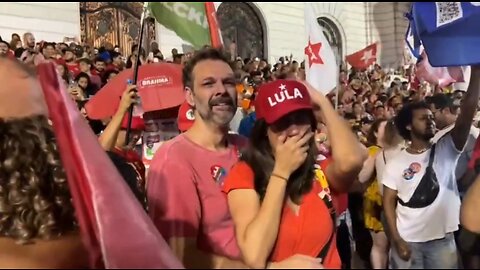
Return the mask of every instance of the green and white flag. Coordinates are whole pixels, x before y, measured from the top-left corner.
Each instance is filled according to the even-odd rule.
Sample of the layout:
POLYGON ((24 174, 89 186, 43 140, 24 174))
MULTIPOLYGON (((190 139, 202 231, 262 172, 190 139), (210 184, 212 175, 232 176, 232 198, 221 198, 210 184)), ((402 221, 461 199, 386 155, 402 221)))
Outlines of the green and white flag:
POLYGON ((168 29, 174 31, 179 37, 192 44, 195 49, 198 49, 211 43, 209 25, 206 12, 205 2, 150 2, 149 7, 151 14, 157 21, 168 29))

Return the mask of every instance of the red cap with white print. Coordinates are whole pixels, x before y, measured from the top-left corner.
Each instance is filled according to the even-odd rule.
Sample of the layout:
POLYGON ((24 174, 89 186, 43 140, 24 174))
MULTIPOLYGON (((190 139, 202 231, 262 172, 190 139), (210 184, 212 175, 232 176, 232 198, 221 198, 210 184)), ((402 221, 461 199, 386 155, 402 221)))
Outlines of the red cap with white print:
POLYGON ((300 82, 293 80, 278 80, 262 85, 259 89, 258 94, 255 100, 255 104, 257 119, 264 119, 269 124, 271 124, 288 114, 295 111, 303 109, 313 109, 310 96, 305 85, 300 82))
POLYGON ((185 101, 180 107, 179 109, 177 121, 179 132, 186 132, 193 125, 195 118, 194 114, 193 109, 188 102, 185 101))

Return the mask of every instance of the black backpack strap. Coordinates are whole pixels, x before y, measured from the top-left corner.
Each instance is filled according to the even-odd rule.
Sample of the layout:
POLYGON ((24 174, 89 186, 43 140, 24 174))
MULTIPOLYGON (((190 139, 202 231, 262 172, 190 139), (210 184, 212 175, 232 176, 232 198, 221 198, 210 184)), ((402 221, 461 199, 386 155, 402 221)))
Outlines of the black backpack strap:
MULTIPOLYGON (((432 170, 433 172, 433 166, 435 154, 436 144, 433 144, 431 148, 431 153, 430 151, 428 165, 425 171, 426 174, 428 170, 432 170)), ((403 206, 408 206, 410 202, 411 199, 410 198, 409 202, 405 202, 397 196, 398 202, 403 206)), ((421 184, 420 182, 416 189, 413 193, 414 195, 417 191, 417 190, 421 184)), ((423 180, 424 179, 420 180, 423 181, 423 180)))
POLYGON ((431 148, 431 152, 430 153, 428 167, 432 168, 433 166, 434 159, 435 155, 435 152, 436 144, 433 144, 431 148))
POLYGON ((318 258, 322 259, 322 263, 324 261, 329 251, 336 234, 336 214, 335 209, 331 200, 329 200, 328 196, 324 196, 326 197, 322 198, 330 212, 330 216, 332 220, 333 226, 333 230, 327 242, 319 253, 318 258))

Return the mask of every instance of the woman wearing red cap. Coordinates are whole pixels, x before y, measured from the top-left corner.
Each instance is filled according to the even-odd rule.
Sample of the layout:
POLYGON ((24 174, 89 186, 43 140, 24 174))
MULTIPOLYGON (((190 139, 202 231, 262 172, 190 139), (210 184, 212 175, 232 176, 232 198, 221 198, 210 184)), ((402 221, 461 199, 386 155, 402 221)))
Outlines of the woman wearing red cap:
POLYGON ((359 143, 345 121, 341 119, 327 99, 311 87, 306 88, 304 84, 290 80, 278 80, 262 86, 256 99, 257 120, 253 128, 249 146, 238 163, 232 169, 226 179, 223 190, 228 196, 229 207, 236 227, 236 236, 244 261, 248 266, 256 268, 265 268, 267 260, 275 263, 296 254, 319 258, 325 268, 340 268, 341 262, 337 251, 335 237, 336 217, 330 190, 341 192, 348 190, 361 168, 366 156, 359 143), (318 124, 313 112, 312 103, 321 108, 323 121, 334 134, 329 134, 332 147, 332 158, 328 166, 316 167, 317 149, 313 135, 318 124))

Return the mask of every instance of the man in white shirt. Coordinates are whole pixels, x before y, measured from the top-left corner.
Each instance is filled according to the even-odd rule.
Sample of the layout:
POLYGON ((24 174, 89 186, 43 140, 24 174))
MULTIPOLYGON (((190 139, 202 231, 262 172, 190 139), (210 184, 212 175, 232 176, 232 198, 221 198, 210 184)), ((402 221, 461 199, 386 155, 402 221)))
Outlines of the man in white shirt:
MULTIPOLYGON (((432 140, 433 143, 437 143, 439 139, 443 137, 447 134, 452 131, 453 128, 460 111, 460 107, 461 99, 454 99, 454 98, 442 93, 443 94, 437 94, 428 99, 427 101, 434 116, 436 125, 439 130, 432 140)), ((479 135, 480 131, 477 127, 471 126, 469 135, 464 150, 459 158, 455 172, 461 195, 465 192, 469 185, 462 187, 460 182, 467 172, 468 162, 470 161, 475 145, 476 140, 479 135)))
MULTIPOLYGON (((450 96, 442 93, 434 95, 427 100, 429 104, 430 109, 434 115, 435 120, 437 127, 439 130, 435 135, 432 141, 435 143, 441 138, 450 132, 453 128, 460 111, 460 105, 463 98, 463 92, 457 92, 450 96), (461 93, 461 98, 458 93, 461 93)), ((455 170, 455 174, 461 199, 463 198, 465 194, 472 184, 472 182, 475 178, 475 173, 472 171, 468 171, 468 164, 472 157, 476 142, 477 137, 479 136, 480 130, 472 125, 470 131, 464 150, 460 156, 455 170)), ((459 237, 460 234, 466 234, 461 227, 458 233, 455 235, 461 256, 463 266, 467 268, 476 268, 474 262, 479 260, 478 259, 476 254, 474 258, 472 253, 465 244, 465 241, 461 241, 459 237)))
POLYGON ((451 132, 439 140, 435 145, 435 152, 431 158, 432 145, 430 141, 434 136, 435 132, 434 116, 426 103, 412 103, 406 106, 401 110, 396 118, 395 123, 402 137, 411 142, 410 146, 388 162, 383 176, 384 192, 383 205, 393 246, 391 262, 394 269, 429 269, 442 268, 453 269, 457 268, 457 252, 453 233, 458 230, 460 211, 460 200, 454 171, 459 157, 467 141, 472 120, 476 110, 480 87, 480 67, 472 67, 470 85, 460 109, 460 113, 451 132), (427 183, 425 190, 434 192, 419 192, 422 183, 427 183), (434 172, 426 174, 430 161, 434 172), (416 205, 411 203, 416 199, 425 203, 416 205), (433 188, 437 183, 438 189, 433 188))

